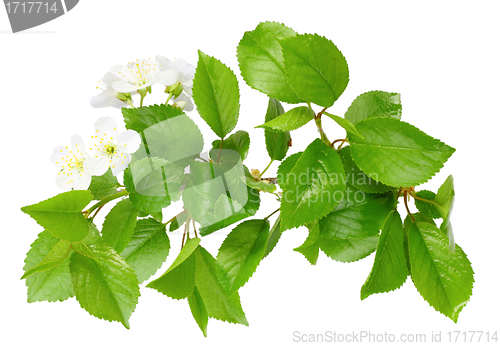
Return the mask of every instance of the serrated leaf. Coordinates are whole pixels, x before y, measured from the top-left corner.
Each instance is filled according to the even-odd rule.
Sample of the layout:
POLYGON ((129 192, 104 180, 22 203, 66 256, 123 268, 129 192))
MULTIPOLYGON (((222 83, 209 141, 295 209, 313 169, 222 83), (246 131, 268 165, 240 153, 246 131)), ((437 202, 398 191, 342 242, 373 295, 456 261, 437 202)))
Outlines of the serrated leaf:
POLYGON ((354 124, 362 120, 373 117, 389 117, 399 119, 401 118, 402 111, 402 107, 399 93, 393 93, 381 91, 370 91, 360 95, 354 100, 344 116, 349 121, 354 124))
MULTIPOLYGON (((278 132, 265 129, 265 134, 266 148, 271 160, 278 160, 280 161, 284 159, 288 150, 290 146, 290 134, 288 131, 278 132)), ((273 98, 269 98, 268 106, 265 118, 266 123, 276 118, 285 113, 283 108, 279 101, 273 98)))
POLYGON ((452 255, 448 250, 448 239, 432 224, 421 222, 412 223, 409 235, 409 252, 412 271, 412 279, 418 291, 427 302, 438 311, 451 319, 456 323, 460 312, 472 295, 473 277, 473 270, 470 263, 462 249, 457 245, 456 250, 452 255))
POLYGON ((206 307, 197 288, 195 286, 192 294, 188 298, 188 302, 193 316, 196 322, 203 333, 206 338, 207 334, 208 318, 209 319, 206 307))
POLYGON ((288 179, 283 191, 283 198, 281 204, 281 225, 283 231, 312 222, 328 214, 341 201, 345 188, 345 184, 343 178, 344 170, 338 153, 332 148, 324 144, 320 139, 316 139, 306 149, 288 176, 288 179))
POLYGON ((169 232, 171 232, 180 228, 180 226, 186 222, 187 218, 189 215, 188 213, 184 211, 176 216, 171 223, 169 228, 169 232))
POLYGON ((362 138, 364 138, 356 129, 352 123, 348 120, 344 118, 326 112, 322 113, 329 117, 333 120, 340 126, 345 129, 348 135, 352 133, 362 138))
POLYGON ((195 284, 206 307, 208 316, 219 320, 246 325, 249 325, 241 306, 239 295, 237 292, 230 296, 228 296, 217 275, 220 270, 216 261, 205 249, 199 246, 194 252, 196 264, 195 277, 195 284))
POLYGON ((119 184, 116 178, 112 173, 110 169, 106 173, 100 176, 92 176, 91 183, 88 189, 91 193, 93 195, 93 199, 98 200, 108 197, 116 193, 119 184))
POLYGON ((107 245, 113 247, 120 254, 130 241, 137 222, 138 212, 128 198, 120 201, 116 204, 106 216, 102 228, 102 236, 103 240, 107 245))
POLYGON ((198 111, 200 115, 220 138, 223 138, 234 129, 238 120, 239 112, 239 93, 238 82, 235 75, 228 67, 218 60, 203 53, 198 50, 199 58, 193 83, 193 97, 198 111))
POLYGON ((317 35, 305 34, 281 39, 277 39, 283 51, 285 69, 287 78, 294 92, 302 99, 314 103, 323 107, 330 107, 341 95, 347 86, 349 79, 349 73, 347 63, 344 57, 338 48, 329 40, 317 35))
POLYGON ((266 94, 270 97, 289 103, 298 103, 302 101, 294 92, 288 82, 285 71, 281 47, 277 40, 279 38, 284 38, 296 35, 296 32, 280 23, 272 22, 263 22, 258 25, 255 30, 246 32, 239 43, 237 50, 237 56, 242 77, 249 86, 266 94))
POLYGON ((170 247, 169 239, 166 233, 166 226, 154 219, 149 218, 138 220, 130 240, 128 244, 121 253, 121 255, 136 273, 139 283, 145 281, 157 271, 165 261, 168 255, 170 247))
POLYGON ((62 193, 56 196, 36 204, 21 208, 21 210, 31 216, 40 225, 56 237, 67 241, 74 242, 81 240, 86 237, 89 231, 87 221, 81 212, 92 200, 92 196, 89 191, 77 190, 62 193))
MULTIPOLYGON (((407 268, 410 275, 411 275, 411 269, 409 253, 409 248, 408 237, 410 228, 414 222, 409 214, 407 217, 405 218, 403 226, 404 230, 404 247, 406 260, 407 264, 407 268)), ((426 222, 431 224, 435 226, 436 225, 433 219, 423 214, 419 213, 415 213, 411 215, 413 216, 413 217, 416 222, 426 222)))
POLYGON ((366 174, 387 185, 398 187, 416 186, 427 181, 441 169, 443 165, 455 150, 440 141, 429 136, 412 125, 393 118, 384 117, 380 118, 368 118, 356 124, 357 130, 365 137, 364 139, 354 136, 350 136, 351 153, 356 165, 366 174))
POLYGON ((36 266, 25 272, 21 279, 24 279, 31 275, 35 273, 42 272, 54 268, 58 266, 69 256, 71 249, 71 242, 63 240, 59 240, 54 246, 48 253, 44 259, 36 266))
POLYGON ((304 152, 299 152, 290 156, 283 161, 280 165, 278 169, 277 176, 277 181, 281 189, 283 189, 286 184, 288 177, 288 176, 292 170, 295 166, 297 162, 300 158, 303 153, 304 152))
POLYGON ((378 235, 388 214, 396 207, 397 202, 392 192, 381 194, 367 194, 361 191, 350 188, 348 188, 342 201, 333 211, 319 221, 320 229, 320 249, 328 256, 335 260, 343 262, 350 262, 358 260, 367 256, 376 249, 378 241, 378 235))
POLYGON ((295 130, 306 124, 314 118, 314 111, 310 108, 306 106, 301 106, 292 109, 269 121, 262 125, 257 126, 256 128, 263 128, 272 130, 277 131, 290 131, 295 130))
POLYGON ((183 113, 179 108, 169 105, 159 104, 161 105, 156 104, 147 107, 129 108, 124 107, 121 109, 127 129, 134 130, 138 132, 142 132, 148 128, 183 114, 183 113))
POLYGON ((268 235, 270 226, 268 220, 252 220, 244 221, 231 231, 222 244, 217 255, 217 262, 219 266, 218 274, 229 296, 233 294, 246 283, 255 271, 263 256, 266 249, 268 235))
POLYGON ((351 153, 351 148, 347 146, 338 151, 344 167, 345 173, 345 178, 347 183, 358 189, 368 193, 382 193, 387 192, 394 189, 393 187, 383 184, 368 176, 357 166, 352 158, 351 153))
MULTIPOLYGON (((53 302, 58 301, 63 301, 74 296, 69 269, 70 258, 68 257, 57 266, 51 269, 45 271, 34 273, 26 278, 26 285, 28 288, 28 302, 45 301, 53 302)), ((51 235, 48 231, 44 231, 39 234, 37 239, 32 243, 31 248, 27 254, 23 270, 27 272, 36 267, 45 259, 50 252, 61 240, 51 235)))
POLYGON ((274 249, 278 242, 281 236, 281 230, 280 225, 281 221, 279 215, 278 217, 270 231, 269 234, 265 251, 263 257, 264 258, 268 256, 270 252, 274 249))
POLYGON ((188 239, 178 256, 167 270, 162 276, 148 284, 147 287, 152 288, 163 294, 175 299, 182 299, 190 296, 193 292, 195 281, 195 258, 193 253, 198 247, 200 240, 198 237, 193 239, 188 239))
POLYGON ((402 220, 397 210, 393 210, 386 219, 380 236, 373 267, 366 281, 361 289, 361 299, 363 300, 372 294, 392 291, 402 286, 409 275, 404 247, 404 233, 402 220))
POLYGON ((71 278, 76 298, 79 302, 81 307, 87 311, 92 315, 110 321, 119 321, 128 329, 130 328, 128 320, 135 308, 138 301, 139 294, 139 283, 133 270, 115 250, 105 245, 98 245, 91 247, 99 262, 78 253, 72 255, 70 264, 71 278))
POLYGON ((218 156, 219 149, 223 149, 227 149, 223 150, 219 158, 221 162, 222 161, 229 161, 232 159, 232 155, 226 155, 226 150, 232 150, 237 152, 240 156, 242 161, 247 157, 250 145, 250 139, 249 134, 245 131, 237 131, 226 139, 224 139, 223 143, 222 148, 220 146, 220 140, 216 140, 212 142, 212 149, 210 153, 216 158, 212 157, 213 160, 217 160, 217 156, 215 154, 216 152, 218 156))
MULTIPOLYGON (((431 218, 436 219, 442 217, 440 213, 437 209, 435 205, 415 198, 415 205, 419 211, 421 213, 431 218)), ((427 190, 421 190, 416 193, 416 196, 431 201, 433 201, 436 195, 434 192, 427 190)))
POLYGON ((308 236, 305 241, 302 245, 298 247, 293 249, 293 250, 298 252, 302 254, 312 265, 316 265, 319 254, 320 236, 320 229, 319 224, 317 221, 309 231, 308 236))

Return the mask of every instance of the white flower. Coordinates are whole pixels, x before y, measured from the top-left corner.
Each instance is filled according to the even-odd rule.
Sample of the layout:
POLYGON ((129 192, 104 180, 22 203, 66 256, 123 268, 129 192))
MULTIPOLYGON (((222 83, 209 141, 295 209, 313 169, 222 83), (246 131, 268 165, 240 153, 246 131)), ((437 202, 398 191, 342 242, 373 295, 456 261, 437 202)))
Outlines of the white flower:
POLYGON ((183 93, 181 93, 178 98, 174 98, 173 102, 175 103, 172 105, 181 108, 181 110, 186 111, 191 111, 194 109, 194 105, 189 96, 183 93))
POLYGON ((134 61, 125 66, 119 65, 112 67, 109 72, 119 79, 111 83, 112 88, 118 92, 124 93, 128 93, 147 88, 148 87, 156 83, 160 80, 164 80, 165 75, 167 71, 162 67, 160 62, 153 60, 138 60, 134 61))
POLYGON ((138 133, 132 130, 127 130, 118 134, 117 127, 117 123, 110 117, 101 117, 95 124, 95 135, 91 137, 94 141, 90 148, 90 156, 88 165, 89 173, 93 175, 102 175, 110 168, 114 176, 125 170, 130 162, 131 158, 131 154, 138 150, 141 142, 141 139, 138 133))
POLYGON ((166 58, 160 55, 155 58, 161 65, 163 70, 167 71, 166 72, 163 77, 158 83, 162 84, 167 87, 172 85, 178 83, 182 86, 187 95, 192 96, 192 91, 193 81, 196 68, 182 59, 175 59, 173 62, 166 58))
POLYGON ((68 191, 72 189, 79 190, 86 190, 89 186, 91 182, 91 175, 88 169, 88 154, 86 153, 83 141, 79 135, 75 135, 71 137, 71 148, 67 147, 59 146, 54 149, 51 159, 52 161, 60 170, 56 178, 56 183, 59 188, 65 191, 68 191))
POLYGON ((113 107, 120 108, 128 106, 127 103, 117 98, 117 91, 112 88, 112 83, 119 80, 119 78, 109 72, 107 72, 97 88, 103 91, 100 94, 93 96, 90 101, 92 107, 97 108, 107 107, 109 106, 113 107))

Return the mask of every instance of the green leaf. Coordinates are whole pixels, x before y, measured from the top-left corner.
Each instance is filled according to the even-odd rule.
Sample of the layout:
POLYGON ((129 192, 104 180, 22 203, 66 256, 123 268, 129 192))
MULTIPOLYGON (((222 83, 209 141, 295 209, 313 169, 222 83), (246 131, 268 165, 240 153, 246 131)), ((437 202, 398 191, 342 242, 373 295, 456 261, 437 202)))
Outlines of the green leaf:
POLYGON ((91 247, 99 261, 97 261, 77 253, 72 254, 70 266, 71 278, 76 298, 79 302, 81 307, 87 311, 92 315, 110 321, 119 321, 128 329, 130 328, 128 320, 135 308, 138 301, 139 294, 139 283, 133 270, 115 250, 105 245, 99 245, 91 247))
POLYGON ((343 178, 344 170, 338 153, 332 148, 323 143, 320 139, 316 139, 306 149, 290 173, 286 184, 283 191, 283 197, 281 205, 281 225, 283 231, 312 222, 328 214, 339 202, 342 198, 345 188, 345 184, 343 178))
POLYGON ((280 165, 278 169, 277 176, 277 181, 281 189, 283 189, 287 182, 288 176, 292 170, 295 166, 297 162, 300 158, 303 153, 304 152, 299 152, 290 156, 283 161, 280 165))
POLYGON ((102 228, 102 237, 105 243, 115 249, 120 254, 130 241, 137 222, 138 212, 128 198, 126 198, 117 203, 106 216, 102 228))
MULTIPOLYGON (((250 139, 249 134, 245 131, 237 131, 226 139, 224 139, 222 149, 231 150, 235 151, 239 153, 242 161, 247 157, 250 145, 250 139)), ((216 140, 212 142, 212 149, 211 154, 217 153, 217 156, 220 148, 220 140, 216 140)), ((220 161, 227 161, 232 159, 232 155, 225 155, 226 151, 223 150, 220 157, 220 161)), ((218 157, 212 157, 215 161, 218 157)))
POLYGON ((293 249, 293 250, 298 252, 302 254, 312 265, 316 265, 319 254, 320 238, 320 229, 319 224, 320 223, 316 222, 313 227, 309 229, 309 234, 305 241, 302 245, 298 247, 293 249))
POLYGON ((349 73, 347 63, 343 55, 331 41, 318 35, 304 34, 282 39, 277 39, 283 51, 285 69, 288 80, 294 91, 300 98, 324 107, 330 107, 341 95, 347 86, 349 79, 349 73))
POLYGON ((129 168, 124 171, 124 184, 129 194, 130 200, 136 209, 145 213, 150 214, 159 213, 173 201, 179 199, 181 194, 180 189, 184 180, 184 169, 178 165, 172 164, 158 158, 147 158, 147 157, 135 162, 132 162, 129 168))
POLYGON ((42 272, 54 268, 58 266, 69 256, 71 248, 71 243, 65 240, 61 240, 54 245, 54 246, 48 253, 46 257, 36 266, 25 272, 21 279, 24 279, 31 275, 35 273, 42 272))
POLYGON ((81 212, 92 200, 92 196, 89 191, 77 190, 65 192, 39 203, 21 208, 21 210, 31 216, 40 225, 56 237, 67 241, 74 242, 81 240, 86 237, 89 231, 87 221, 81 212))
POLYGON ((278 217, 270 231, 269 234, 265 251, 263 257, 264 258, 268 256, 270 252, 274 249, 278 242, 281 236, 280 222, 280 218, 278 215, 278 217))
POLYGON ((88 189, 91 193, 93 195, 93 199, 98 200, 108 197, 116 193, 119 184, 116 178, 112 173, 110 169, 106 173, 100 176, 92 176, 91 183, 88 189))
POLYGON ((180 226, 186 222, 187 218, 190 215, 186 212, 182 212, 174 218, 170 225, 169 230, 169 232, 171 232, 180 228, 180 226))
POLYGON ((373 117, 389 117, 399 119, 401 118, 402 111, 402 107, 399 93, 392 93, 381 91, 369 91, 358 96, 351 104, 344 117, 352 123, 355 124, 362 120, 373 117))
MULTIPOLYGON (((404 230, 404 247, 407 266, 408 271, 411 276, 411 269, 409 253, 409 247, 408 238, 409 232, 411 227, 414 222, 409 214, 406 218, 405 218, 403 226, 404 230)), ((426 222, 436 226, 436 225, 433 219, 423 214, 419 213, 416 213, 412 214, 413 217, 416 222, 426 222)))
POLYGON ((373 267, 366 281, 361 289, 361 299, 363 300, 372 294, 392 291, 402 286, 409 275, 404 247, 404 237, 403 224, 400 216, 397 210, 393 210, 388 216, 383 227, 378 244, 373 267))
POLYGON ((218 60, 199 51, 199 58, 193 83, 193 97, 198 111, 200 115, 220 138, 223 138, 234 129, 238 120, 239 112, 239 96, 238 82, 233 72, 225 65, 218 60))
POLYGON ((266 94, 270 97, 289 103, 298 103, 302 101, 294 92, 288 82, 286 75, 281 47, 276 39, 290 37, 296 35, 296 32, 280 23, 272 22, 263 22, 258 25, 255 30, 246 32, 239 43, 237 50, 237 56, 242 77, 249 86, 266 94))
POLYGON ((438 311, 451 319, 456 323, 460 312, 468 301, 472 293, 473 279, 473 270, 470 263, 462 249, 457 245, 456 250, 452 255, 448 250, 448 240, 435 225, 423 222, 416 222, 411 226, 409 234, 409 252, 412 271, 412 279, 418 291, 427 302, 438 311))
POLYGON ((442 218, 444 219, 448 218, 451 212, 453 206, 455 191, 454 193, 453 178, 451 174, 438 190, 438 191, 433 201, 439 206, 438 210, 440 213, 442 218))
MULTIPOLYGON (((290 134, 288 131, 280 132, 273 131, 265 129, 265 134, 266 148, 271 160, 278 160, 280 161, 284 159, 288 150, 290 146, 290 134)), ((269 98, 268 106, 265 118, 266 123, 280 116, 285 113, 283 108, 279 101, 273 98, 269 98)))
POLYGON ((273 119, 269 121, 262 125, 257 126, 256 128, 263 128, 272 130, 277 131, 291 131, 297 129, 306 124, 314 118, 314 111, 310 108, 306 106, 301 106, 292 109, 273 119))
POLYGON ((206 338, 207 336, 207 331, 208 319, 209 319, 206 307, 197 288, 195 286, 192 294, 188 298, 188 302, 193 316, 196 322, 203 333, 206 338))
POLYGON ((238 292, 228 296, 218 277, 217 273, 220 272, 219 266, 215 259, 203 247, 199 247, 194 251, 196 264, 195 277, 195 284, 205 305, 209 317, 233 323, 243 324, 248 326, 248 322, 242 309, 238 292))
POLYGON ((351 155, 351 148, 347 146, 338 151, 344 167, 345 173, 345 178, 347 183, 358 189, 368 193, 383 193, 394 189, 394 188, 381 183, 372 178, 368 176, 362 171, 356 165, 351 155))
MULTIPOLYGON (((442 217, 440 213, 434 204, 433 204, 414 198, 415 204, 419 212, 431 218, 436 219, 442 217)), ((421 190, 416 193, 416 196, 426 199, 430 201, 433 201, 436 195, 434 192, 426 190, 421 190)))
POLYGON ((388 214, 396 207, 397 202, 392 192, 381 194, 367 194, 359 190, 348 188, 342 201, 333 211, 319 221, 320 227, 320 247, 323 252, 330 257, 335 260, 343 262, 350 262, 358 260, 367 256, 376 249, 378 241, 378 235, 388 214))
POLYGON ((425 182, 441 169, 448 158, 452 155, 455 150, 440 141, 429 136, 412 125, 393 118, 382 117, 384 118, 368 118, 356 124, 357 130, 365 137, 364 139, 354 136, 350 137, 350 141, 352 157, 359 168, 368 175, 385 184, 397 187, 415 186, 425 182))
POLYGON ((165 121, 176 117, 184 113, 180 109, 169 105, 160 104, 160 105, 155 104, 147 107, 129 108, 123 108, 121 109, 127 129, 134 130, 138 132, 142 132, 148 128, 165 121))
POLYGON ((345 129, 348 135, 352 133, 364 139, 364 137, 360 134, 359 133, 354 126, 350 121, 344 118, 343 118, 326 112, 322 113, 326 115, 335 121, 338 125, 345 129))
POLYGON ((163 294, 175 299, 182 299, 192 295, 195 283, 195 257, 193 253, 198 247, 200 240, 198 237, 193 239, 188 239, 178 256, 169 268, 162 276, 148 284, 147 287, 154 289, 163 294))
POLYGON ((168 255, 170 247, 169 239, 166 233, 166 226, 154 219, 150 218, 138 220, 129 243, 121 253, 121 255, 136 273, 139 283, 145 281, 157 271, 165 261, 168 255))
POLYGON ((231 231, 224 241, 219 249, 217 260, 219 270, 218 274, 229 295, 233 294, 246 283, 255 271, 263 256, 266 249, 270 226, 268 220, 252 220, 244 221, 231 231))
MULTIPOLYGON (((41 272, 34 273, 26 278, 26 285, 28 288, 28 302, 45 301, 53 302, 58 301, 63 301, 74 296, 69 269, 69 263, 70 261, 69 256, 55 267, 41 272)), ((44 231, 39 234, 37 239, 32 243, 31 248, 27 254, 23 271, 28 272, 39 265, 48 256, 51 251, 61 240, 53 236, 48 231, 44 231)))
POLYGON ((276 185, 269 183, 269 181, 263 180, 257 181, 252 177, 246 176, 245 178, 245 182, 248 187, 266 192, 273 193, 276 189, 276 185))

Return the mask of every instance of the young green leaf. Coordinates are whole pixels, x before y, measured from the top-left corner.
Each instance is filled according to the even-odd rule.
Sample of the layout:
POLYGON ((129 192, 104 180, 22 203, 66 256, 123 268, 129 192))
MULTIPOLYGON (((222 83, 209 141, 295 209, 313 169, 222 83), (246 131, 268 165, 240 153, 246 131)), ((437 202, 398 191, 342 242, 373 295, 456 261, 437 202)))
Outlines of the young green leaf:
POLYGON ((290 156, 283 161, 280 165, 278 169, 277 176, 277 181, 281 189, 283 189, 287 182, 288 176, 292 170, 295 166, 297 162, 300 158, 303 153, 304 152, 299 152, 290 156))
POLYGON ((129 108, 124 107, 121 109, 127 129, 135 130, 137 132, 142 132, 148 128, 176 117, 184 113, 180 109, 169 105, 159 104, 161 105, 152 105, 147 107, 129 108))
MULTIPOLYGON (((233 150, 239 153, 242 161, 247 157, 250 145, 250 138, 248 132, 244 131, 237 131, 226 139, 224 139, 223 144, 221 149, 220 144, 221 140, 216 140, 212 142, 212 149, 210 152, 211 155, 218 154, 219 149, 233 150)), ((232 155, 225 155, 227 151, 223 150, 220 156, 220 161, 227 161, 232 159, 232 155)), ((217 160, 217 157, 212 157, 213 160, 217 160)))
POLYGON ((92 196, 89 191, 77 190, 65 192, 39 203, 21 208, 21 210, 31 216, 39 224, 56 237, 67 241, 74 242, 81 240, 87 236, 89 230, 87 221, 81 212, 92 200, 92 196))
POLYGON ((409 252, 412 271, 412 279, 418 291, 427 302, 438 311, 451 319, 456 323, 460 312, 472 295, 473 277, 473 270, 470 263, 462 249, 457 245, 456 250, 452 255, 448 250, 448 241, 438 228, 431 224, 423 222, 412 223, 409 234, 409 252))
POLYGON ((269 121, 262 125, 257 126, 257 128, 263 128, 272 130, 277 131, 291 131, 297 129, 306 124, 314 118, 314 111, 310 108, 306 106, 301 106, 292 109, 285 113, 269 121))
POLYGON ((120 201, 116 204, 106 216, 102 228, 102 236, 103 240, 107 245, 113 247, 120 254, 130 241, 137 222, 138 212, 128 198, 120 201))
POLYGON ((329 117, 333 120, 340 126, 346 130, 348 136, 351 132, 352 133, 364 139, 364 137, 360 134, 359 133, 354 126, 350 121, 344 118, 326 112, 322 113, 329 117))
POLYGON ((372 294, 392 291, 402 286, 406 280, 409 274, 405 255, 404 244, 404 237, 403 224, 400 216, 397 210, 392 210, 385 221, 379 240, 376 253, 373 267, 366 281, 361 289, 361 299, 363 300, 372 294))
POLYGON ((195 277, 195 284, 205 305, 209 317, 233 323, 249 325, 241 306, 239 295, 237 292, 230 296, 226 292, 216 273, 220 272, 219 266, 215 259, 203 248, 199 246, 194 252, 196 264, 195 277))
POLYGON ((188 298, 188 302, 193 316, 196 322, 203 333, 206 338, 207 336, 207 331, 208 319, 209 319, 206 307, 197 288, 195 286, 192 294, 188 298))
POLYGON ((350 262, 358 260, 365 257, 375 250, 377 246, 379 232, 382 227, 387 216, 396 206, 397 202, 392 192, 381 194, 367 194, 359 190, 356 190, 349 187, 345 193, 345 197, 339 205, 330 213, 319 221, 320 229, 320 247, 323 252, 330 257, 335 260, 343 262, 350 262))
POLYGON ((356 124, 357 131, 363 135, 364 139, 352 135, 350 139, 352 157, 359 168, 368 175, 385 184, 396 187, 415 186, 425 182, 441 169, 448 158, 452 155, 455 150, 440 141, 429 136, 412 125, 393 118, 383 117, 381 118, 368 118, 356 124))
POLYGON ((338 48, 329 40, 323 37, 317 35, 305 34, 281 39, 277 39, 283 51, 285 69, 288 80, 294 91, 300 98, 324 107, 330 107, 341 95, 347 86, 349 79, 349 74, 347 62, 338 48))
POLYGON ((225 65, 218 60, 199 51, 199 58, 193 83, 193 97, 198 111, 200 115, 220 138, 223 138, 234 129, 238 120, 239 112, 239 93, 238 82, 233 72, 225 65))
MULTIPOLYGON (((288 131, 278 132, 265 129, 265 134, 266 148, 271 160, 276 160, 280 161, 284 159, 288 150, 290 146, 290 134, 288 131)), ((269 122, 285 113, 283 108, 279 101, 273 98, 269 98, 268 106, 265 118, 265 123, 269 122)))
POLYGON ((261 190, 262 191, 271 193, 275 191, 276 189, 276 185, 272 184, 267 181, 263 180, 256 181, 253 177, 245 176, 245 181, 246 185, 253 189, 261 190))
POLYGON ((362 120, 372 117, 389 117, 399 119, 401 118, 402 111, 402 107, 399 93, 392 93, 381 91, 369 91, 358 96, 353 102, 345 114, 344 118, 355 124, 362 120))
POLYGON ((170 247, 169 239, 166 233, 166 226, 154 219, 150 218, 137 220, 137 224, 128 244, 120 254, 134 270, 140 283, 146 280, 158 270, 165 261, 168 255, 170 247))
POLYGON ((245 221, 232 230, 226 238, 219 249, 217 257, 218 269, 218 274, 229 296, 233 294, 246 283, 255 271, 263 256, 266 249, 270 226, 268 220, 251 220, 245 221))
POLYGON ((71 278, 76 298, 79 302, 81 307, 86 310, 92 315, 110 321, 119 321, 128 329, 130 328, 128 320, 135 308, 138 301, 139 294, 139 283, 133 269, 126 263, 124 259, 115 252, 115 250, 105 245, 91 246, 98 260, 98 261, 92 259, 84 256, 78 253, 73 253, 70 264, 71 278))
POLYGON ((341 159, 344 166, 345 174, 345 179, 347 183, 358 189, 368 193, 382 193, 390 191, 394 188, 381 183, 372 178, 368 176, 362 171, 356 165, 351 155, 351 150, 350 146, 347 146, 338 151, 341 159))
POLYGON ((293 250, 298 252, 302 254, 312 265, 316 265, 319 254, 320 238, 320 229, 319 224, 320 223, 316 222, 313 227, 309 229, 309 234, 305 241, 302 245, 298 247, 293 249, 293 250))
POLYGON ((175 299, 182 299, 192 295, 195 283, 195 258, 193 253, 198 247, 200 240, 198 237, 193 239, 188 239, 178 256, 169 268, 162 276, 148 284, 147 287, 154 289, 163 294, 175 299))
MULTIPOLYGON (((63 301, 74 296, 69 269, 70 259, 68 255, 59 265, 44 271, 34 273, 26 278, 26 285, 28 288, 28 302, 45 301, 53 302, 58 301, 63 301)), ((61 241, 61 240, 51 235, 48 231, 44 231, 39 234, 37 239, 32 243, 31 248, 27 254, 25 261, 25 265, 23 269, 26 273, 41 264, 49 254, 61 241)))
POLYGON ((91 184, 88 189, 91 193, 93 195, 93 199, 100 200, 104 198, 112 195, 116 193, 119 184, 116 178, 112 173, 109 168, 106 173, 100 176, 92 176, 91 184))
POLYGON ((280 218, 278 215, 278 217, 270 231, 269 234, 265 251, 263 257, 264 258, 274 249, 278 242, 281 236, 280 222, 280 218))
POLYGON ((438 210, 440 213, 442 218, 444 219, 448 218, 451 212, 453 205, 455 192, 454 194, 453 178, 451 174, 438 190, 435 199, 434 197, 434 202, 439 206, 438 210))
MULTIPOLYGON (((437 219, 442 217, 435 204, 431 203, 415 198, 415 205, 419 211, 421 213, 433 219, 437 219)), ((416 193, 416 196, 430 201, 434 200, 436 195, 434 192, 426 190, 421 190, 416 193)))
POLYGON ((283 191, 283 197, 281 205, 281 225, 283 231, 312 222, 324 216, 334 209, 342 198, 345 188, 345 184, 343 179, 344 171, 339 155, 334 149, 324 144, 320 139, 316 139, 306 149, 288 176, 288 179, 283 191))
POLYGON ((190 215, 186 212, 182 212, 174 218, 170 225, 169 230, 169 232, 171 232, 176 230, 181 227, 180 226, 186 222, 187 218, 190 215))
POLYGON ((280 23, 272 22, 263 22, 258 25, 255 30, 246 32, 239 43, 237 50, 237 56, 242 77, 249 86, 266 94, 270 97, 289 103, 297 103, 301 102, 300 98, 295 94, 288 82, 285 71, 281 46, 276 39, 295 36, 296 32, 280 23))
POLYGON ((71 248, 71 243, 64 240, 59 240, 49 252, 45 258, 36 266, 25 272, 21 279, 24 279, 31 275, 35 273, 42 272, 54 268, 58 266, 69 256, 71 248))

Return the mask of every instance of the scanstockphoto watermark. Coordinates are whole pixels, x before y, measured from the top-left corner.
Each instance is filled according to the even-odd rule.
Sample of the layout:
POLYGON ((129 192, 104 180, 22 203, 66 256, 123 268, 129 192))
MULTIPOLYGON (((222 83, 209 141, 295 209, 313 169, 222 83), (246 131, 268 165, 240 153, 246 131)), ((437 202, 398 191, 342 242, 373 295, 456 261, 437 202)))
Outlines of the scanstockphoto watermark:
POLYGON ((355 331, 341 333, 334 331, 327 331, 320 333, 303 333, 299 331, 294 331, 292 337, 293 342, 300 343, 359 343, 363 344, 392 343, 441 343, 441 342, 462 344, 467 343, 498 343, 498 331, 433 331, 426 333, 391 333, 387 332, 355 331))

